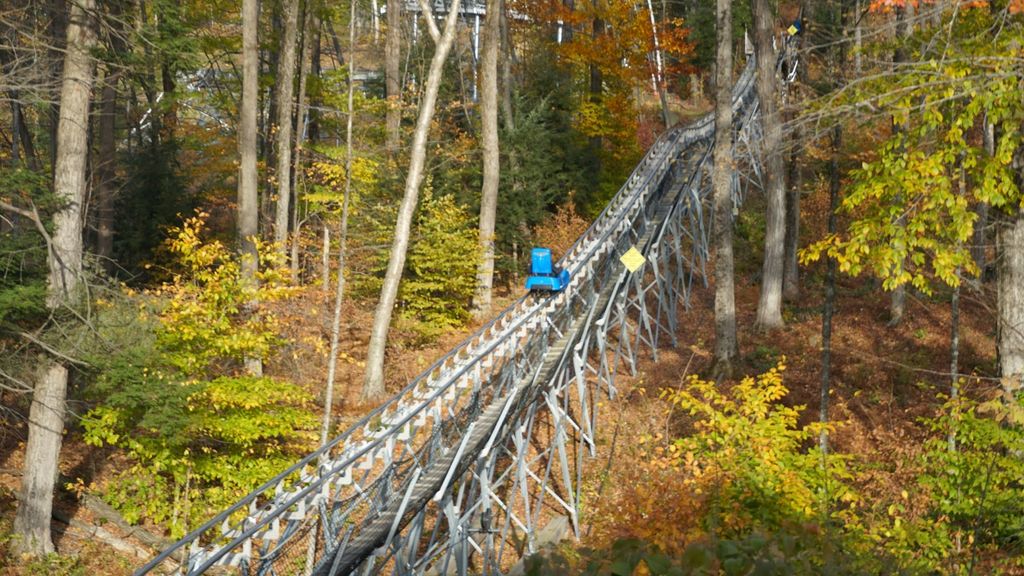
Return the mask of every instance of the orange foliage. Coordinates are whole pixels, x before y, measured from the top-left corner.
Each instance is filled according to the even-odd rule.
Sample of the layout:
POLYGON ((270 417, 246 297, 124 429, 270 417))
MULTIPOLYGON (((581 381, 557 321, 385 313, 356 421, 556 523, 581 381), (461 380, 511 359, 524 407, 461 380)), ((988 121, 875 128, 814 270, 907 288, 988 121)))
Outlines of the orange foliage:
POLYGON ((639 539, 655 545, 668 554, 681 554, 688 545, 701 538, 706 531, 701 523, 706 511, 709 491, 698 486, 691 475, 681 472, 674 459, 665 455, 661 446, 651 450, 635 450, 616 457, 627 460, 630 465, 620 465, 622 472, 616 475, 614 483, 607 483, 603 495, 585 495, 595 499, 590 504, 592 517, 586 519, 592 528, 587 544, 601 550, 609 548, 614 541, 625 539, 639 539))
POLYGON ((551 248, 554 259, 561 258, 588 227, 589 223, 576 212, 575 202, 571 198, 568 202, 558 207, 557 211, 535 230, 535 245, 551 248))
MULTIPOLYGON (((875 12, 888 13, 895 9, 911 6, 916 8, 923 4, 933 4, 936 0, 873 0, 868 7, 870 11, 875 12)), ((990 4, 989 0, 971 0, 973 1, 962 2, 959 7, 961 10, 965 9, 986 7, 990 4)), ((1024 0, 1011 0, 1010 5, 1010 13, 1018 13, 1024 10, 1024 0)))
MULTIPOLYGON (((587 0, 578 1, 573 10, 556 0, 545 0, 535 5, 538 18, 550 24, 561 22, 577 31, 572 42, 561 44, 559 53, 566 61, 578 65, 596 65, 606 78, 611 77, 629 83, 646 82, 652 71, 650 56, 655 51, 655 40, 649 13, 646 9, 638 9, 634 1, 614 0, 603 1, 587 0), (597 19, 604 23, 604 33, 592 34, 593 24, 597 19)), ((687 40, 688 32, 680 18, 657 23, 658 45, 664 55, 678 61, 677 68, 683 65, 693 51, 694 45, 687 40)))
POLYGON ((535 27, 549 30, 560 25, 572 31, 571 39, 555 47, 555 52, 561 62, 569 66, 583 86, 591 66, 600 71, 603 90, 601 97, 580 102, 577 127, 585 136, 604 138, 611 149, 628 156, 630 143, 635 145, 637 120, 634 88, 650 89, 652 77, 656 77, 655 62, 656 34, 663 65, 662 82, 670 74, 688 72, 689 60, 694 48, 682 19, 674 19, 658 22, 652 27, 651 14, 643 5, 632 0, 577 0, 571 9, 558 0, 513 0, 512 9, 526 13, 535 27))

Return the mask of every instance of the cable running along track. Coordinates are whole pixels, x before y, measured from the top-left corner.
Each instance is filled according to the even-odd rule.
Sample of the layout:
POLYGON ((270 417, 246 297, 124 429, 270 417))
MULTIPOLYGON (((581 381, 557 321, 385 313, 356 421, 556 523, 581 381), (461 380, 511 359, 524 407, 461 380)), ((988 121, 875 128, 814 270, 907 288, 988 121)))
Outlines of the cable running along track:
MULTIPOLYGON (((577 536, 579 491, 585 456, 595 456, 596 399, 604 394, 615 397, 615 376, 623 368, 635 374, 638 352, 647 347, 656 359, 659 345, 675 340, 678 306, 688 306, 692 282, 703 279, 708 252, 711 150, 715 136, 713 116, 665 132, 655 143, 614 198, 560 262, 573 278, 565 291, 543 297, 526 295, 442 358, 407 387, 356 424, 166 550, 136 573, 281 575, 390 574, 500 574, 523 555, 535 551, 535 530, 555 514, 565 516, 577 536), (630 274, 618 258, 633 245, 647 258, 641 268, 630 274)), ((734 157, 741 168, 733 178, 734 203, 739 204, 743 190, 760 182, 755 145, 760 141, 752 58, 734 87, 734 157)))

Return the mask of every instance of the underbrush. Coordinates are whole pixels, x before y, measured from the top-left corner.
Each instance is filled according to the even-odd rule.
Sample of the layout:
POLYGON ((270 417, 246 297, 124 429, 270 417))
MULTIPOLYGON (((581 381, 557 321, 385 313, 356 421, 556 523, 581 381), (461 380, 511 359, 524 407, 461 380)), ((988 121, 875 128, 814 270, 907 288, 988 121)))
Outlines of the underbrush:
POLYGON ((816 422, 801 424, 804 407, 789 404, 789 389, 783 384, 784 358, 777 366, 725 389, 693 376, 660 396, 677 418, 672 440, 646 434, 633 449, 626 448, 614 478, 602 478, 602 485, 614 483, 615 489, 602 497, 592 493, 584 501, 589 535, 584 548, 557 550, 529 559, 527 574, 727 574, 1015 574, 1024 569, 1024 493, 1019 481, 1024 475, 1024 400, 1011 401, 976 386, 955 399, 947 399, 937 415, 921 422, 931 434, 919 456, 907 464, 912 481, 891 497, 865 496, 860 489, 874 464, 863 456, 831 451, 824 455, 817 446, 821 433, 833 430, 816 422))

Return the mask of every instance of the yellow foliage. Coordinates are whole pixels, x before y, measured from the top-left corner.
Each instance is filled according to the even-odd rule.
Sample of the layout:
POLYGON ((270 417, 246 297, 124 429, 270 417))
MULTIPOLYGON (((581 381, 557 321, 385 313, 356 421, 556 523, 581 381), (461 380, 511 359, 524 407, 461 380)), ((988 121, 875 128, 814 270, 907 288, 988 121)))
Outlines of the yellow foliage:
POLYGON ((265 357, 276 342, 276 319, 269 312, 258 307, 258 303, 279 300, 293 293, 295 289, 287 284, 289 274, 273 246, 256 240, 259 262, 256 287, 243 282, 238 258, 219 241, 203 239, 202 234, 208 214, 201 212, 183 222, 182 227, 172 229, 168 245, 170 252, 177 257, 181 270, 174 274, 172 281, 158 289, 157 293, 168 297, 168 302, 160 314, 162 327, 157 340, 175 367, 192 376, 200 375, 213 365, 227 361, 236 362, 247 356, 265 357))

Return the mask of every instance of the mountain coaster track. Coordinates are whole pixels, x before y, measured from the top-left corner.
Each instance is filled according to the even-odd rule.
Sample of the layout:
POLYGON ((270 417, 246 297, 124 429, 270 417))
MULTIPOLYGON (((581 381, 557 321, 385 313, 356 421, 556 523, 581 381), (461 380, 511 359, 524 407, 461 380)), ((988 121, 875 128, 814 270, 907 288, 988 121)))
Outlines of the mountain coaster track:
MULTIPOLYGON (((621 189, 561 260, 572 279, 564 291, 544 296, 525 295, 355 425, 174 544, 136 573, 203 574, 210 570, 250 575, 421 574, 502 574, 518 557, 535 551, 534 534, 540 521, 554 512, 565 516, 579 535, 578 505, 584 453, 595 456, 596 395, 615 396, 615 374, 625 365, 634 373, 640 348, 647 347, 657 359, 658 346, 667 335, 675 345, 678 305, 688 305, 693 279, 702 278, 708 254, 711 150, 715 136, 712 114, 664 133, 652 146, 621 189), (643 266, 630 274, 617 258, 633 245, 647 258, 643 266)), ((749 169, 750 177, 737 172, 733 179, 733 201, 738 205, 744 188, 759 181, 754 63, 752 57, 734 87, 734 157, 749 169)))

